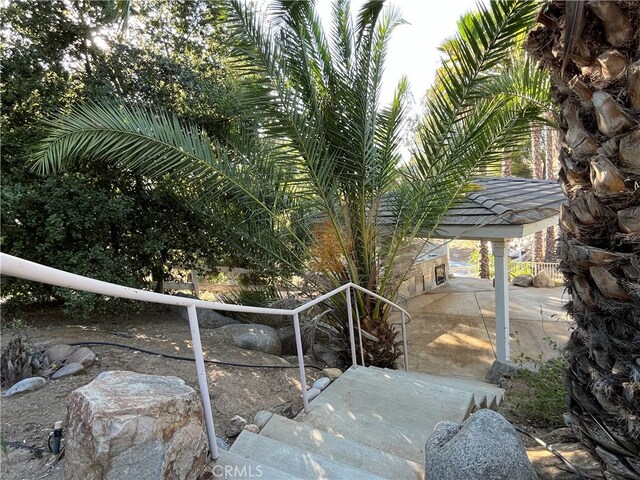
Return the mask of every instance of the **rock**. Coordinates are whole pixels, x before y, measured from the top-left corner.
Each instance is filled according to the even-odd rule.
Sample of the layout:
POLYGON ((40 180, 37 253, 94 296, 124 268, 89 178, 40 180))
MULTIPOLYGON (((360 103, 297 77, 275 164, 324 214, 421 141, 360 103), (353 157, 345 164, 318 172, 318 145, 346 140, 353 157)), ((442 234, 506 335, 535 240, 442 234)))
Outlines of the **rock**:
POLYGON ((327 377, 332 381, 333 381, 339 377, 342 373, 342 371, 338 368, 326 368, 322 370, 322 374, 326 377, 327 377))
POLYGON ((281 344, 276 331, 272 328, 267 326, 254 324, 240 324, 238 325, 227 325, 220 327, 220 331, 224 334, 231 334, 233 342, 237 347, 246 349, 259 351, 274 355, 281 355, 281 344))
MULTIPOLYGON (((196 311, 200 328, 211 329, 216 329, 226 325, 231 325, 242 324, 244 323, 223 315, 213 310, 197 308, 196 311)), ((183 312, 179 316, 188 322, 188 314, 186 308, 182 307, 183 312)))
POLYGON ((51 365, 55 362, 61 362, 66 360, 74 351, 74 347, 64 344, 58 344, 46 349, 45 353, 51 365))
POLYGON ((76 363, 80 364, 84 367, 87 368, 93 365, 95 361, 96 357, 93 351, 86 347, 81 347, 70 355, 67 360, 67 364, 72 363, 76 363))
POLYGON ((247 423, 246 419, 245 419, 239 415, 235 415, 235 416, 231 418, 229 427, 227 433, 227 437, 232 437, 239 434, 243 429, 247 423))
MULTIPOLYGON (((298 359, 297 355, 295 356, 290 355, 286 355, 282 357, 282 358, 292 365, 298 365, 298 359)), ((311 356, 309 355, 305 355, 304 357, 304 361, 305 365, 312 365, 316 363, 315 359, 311 356)))
POLYGON ((328 367, 334 367, 340 364, 340 360, 338 354, 332 349, 324 345, 316 344, 313 348, 313 352, 318 359, 328 367))
POLYGON ((262 410, 257 412, 254 418, 254 422, 253 423, 257 425, 260 429, 263 428, 273 415, 273 413, 268 411, 262 410))
POLYGON ((52 375, 51 379, 57 379, 62 378, 66 376, 73 375, 82 371, 85 369, 83 365, 79 363, 68 363, 58 370, 52 375))
POLYGON ((202 328, 211 329, 216 329, 223 326, 228 325, 242 324, 242 322, 223 315, 213 310, 207 309, 196 309, 197 313, 199 326, 202 328))
POLYGON ((243 430, 246 430, 252 433, 257 434, 260 432, 260 428, 258 425, 254 424, 248 424, 244 426, 243 430))
POLYGON ((321 377, 313 383, 313 388, 321 391, 325 389, 331 382, 331 380, 327 377, 321 377))
POLYGON ((509 379, 502 377, 498 380, 497 384, 501 389, 507 390, 511 389, 513 385, 513 382, 509 379))
POLYGON ((427 440, 425 448, 425 478, 443 480, 475 479, 510 480, 537 480, 537 476, 527 457, 526 451, 514 427, 498 413, 488 409, 481 409, 459 425, 449 421, 437 424, 431 437, 427 440))
POLYGON ((525 275, 527 274, 523 275, 520 275, 515 277, 512 281, 512 285, 517 286, 524 287, 528 287, 532 286, 533 282, 533 277, 530 275, 525 275))
POLYGON ((532 285, 537 288, 551 288, 555 286, 555 283, 551 276, 545 271, 543 270, 533 277, 532 285))
MULTIPOLYGON (((225 325, 230 325, 240 324, 244 323, 221 314, 213 310, 209 309, 196 308, 197 315, 200 328, 211 329, 216 329, 225 325)), ((178 314, 181 319, 188 321, 188 313, 186 307, 176 306, 170 306, 170 309, 178 314)), ((199 299, 196 296, 179 292, 174 295, 185 298, 199 299)))
POLYGON ((294 417, 296 416, 303 410, 304 406, 303 401, 301 397, 302 396, 296 396, 292 402, 289 408, 290 408, 290 412, 293 418, 294 417))
MULTIPOLYGON (((297 351, 295 337, 295 331, 293 325, 286 325, 275 330, 281 343, 283 355, 297 355, 297 351)), ((303 349, 305 353, 308 349, 308 343, 304 341, 303 337, 303 349)))
POLYGON ((41 377, 32 377, 21 380, 12 386, 12 387, 5 391, 4 396, 7 397, 14 395, 28 392, 38 390, 46 385, 46 380, 41 377))
POLYGON ((153 376, 124 371, 111 371, 101 373, 90 383, 72 392, 68 399, 69 425, 66 436, 65 463, 66 479, 77 480, 92 478, 115 479, 133 478, 143 480, 161 479, 165 480, 177 478, 195 480, 204 468, 207 458, 207 442, 203 427, 203 412, 199 395, 179 378, 171 376, 153 376))
POLYGON ((512 378, 516 377, 519 369, 516 365, 510 362, 502 362, 496 359, 489 370, 485 376, 486 380, 492 383, 497 384, 500 378, 512 378))
POLYGON ((316 398, 321 392, 321 390, 317 388, 312 388, 308 390, 307 394, 308 400, 309 402, 316 398))

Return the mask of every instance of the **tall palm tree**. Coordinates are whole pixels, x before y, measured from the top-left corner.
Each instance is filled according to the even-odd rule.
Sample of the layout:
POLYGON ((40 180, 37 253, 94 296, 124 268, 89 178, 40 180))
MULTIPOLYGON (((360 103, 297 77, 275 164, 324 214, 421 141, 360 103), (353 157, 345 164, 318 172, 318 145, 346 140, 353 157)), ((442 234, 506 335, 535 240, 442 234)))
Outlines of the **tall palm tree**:
POLYGON ((554 96, 561 109, 560 181, 567 197, 567 205, 561 210, 558 254, 571 300, 567 307, 577 325, 567 346, 569 362, 567 381, 572 428, 603 462, 609 478, 640 479, 640 187, 640 52, 637 33, 640 28, 640 11, 637 2, 617 1, 562 2, 554 1, 544 6, 538 17, 541 24, 528 38, 527 48, 551 74, 554 96))
POLYGON ((491 265, 489 253, 489 248, 488 241, 482 240, 484 241, 480 241, 479 248, 479 274, 480 278, 485 279, 491 278, 490 267, 491 265))
MULTIPOLYGON (((540 106, 530 100, 544 93, 544 78, 529 64, 525 76, 510 76, 496 70, 531 22, 536 8, 528 1, 498 0, 480 8, 472 19, 461 22, 460 32, 447 46, 446 57, 418 127, 412 160, 403 164, 399 155, 405 111, 406 79, 400 82, 390 106, 382 107, 378 104, 388 36, 402 21, 397 12, 376 0, 367 1, 353 18, 348 0, 334 1, 331 27, 325 31, 312 2, 276 1, 268 12, 259 12, 252 3, 228 0, 228 25, 233 38, 233 67, 243 82, 239 103, 250 120, 244 132, 223 141, 212 141, 196 129, 154 109, 119 105, 85 105, 49 123, 49 136, 36 158, 42 172, 50 172, 79 157, 101 158, 150 177, 169 175, 192 184, 190 206, 207 210, 210 196, 223 196, 235 221, 226 222, 227 212, 209 209, 226 240, 240 246, 249 243, 284 266, 311 269, 315 289, 321 292, 350 280, 392 299, 419 254, 411 248, 415 239, 434 229, 438 221, 477 170, 500 161, 504 152, 517 148, 528 135, 529 123, 540 116, 540 106)), ((367 335, 363 345, 369 363, 392 367, 400 353, 386 307, 373 299, 361 296, 356 299, 367 335)), ((346 312, 337 310, 323 318, 328 332, 347 346, 346 312)))
MULTIPOLYGON (((546 161, 545 168, 545 178, 551 180, 556 178, 555 164, 558 157, 559 148, 559 141, 557 127, 553 121, 554 127, 546 126, 544 132, 544 137, 546 161)), ((553 225, 548 227, 545 233, 545 262, 554 262, 557 260, 556 255, 556 227, 553 225)))
MULTIPOLYGON (((541 127, 535 126, 531 132, 531 146, 533 169, 533 178, 538 179, 543 179, 544 162, 543 139, 543 131, 541 127)), ((532 262, 544 262, 544 252, 543 231, 534 233, 533 252, 532 262)))

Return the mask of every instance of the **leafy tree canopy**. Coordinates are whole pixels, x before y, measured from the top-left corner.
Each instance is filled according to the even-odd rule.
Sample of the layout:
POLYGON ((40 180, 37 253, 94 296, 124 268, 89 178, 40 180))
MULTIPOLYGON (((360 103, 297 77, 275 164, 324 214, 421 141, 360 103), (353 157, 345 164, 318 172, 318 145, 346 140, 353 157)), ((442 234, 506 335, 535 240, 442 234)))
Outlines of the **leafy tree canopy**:
MULTIPOLYGON (((157 178, 152 181, 102 162, 81 160, 66 172, 44 178, 30 172, 27 164, 34 146, 43 136, 42 125, 46 119, 81 102, 122 101, 144 105, 159 105, 200 126, 212 137, 228 134, 240 125, 234 99, 236 85, 225 64, 225 50, 219 40, 223 34, 216 26, 219 13, 208 1, 134 1, 127 30, 123 28, 122 15, 115 2, 68 0, 37 2, 13 0, 4 11, 2 29, 2 251, 52 266, 131 286, 142 286, 149 275, 162 280, 169 264, 199 261, 210 265, 247 262, 219 240, 210 220, 175 200, 188 189, 177 179, 157 178)), ((28 301, 54 296, 65 299, 68 308, 86 312, 94 308, 97 298, 13 281, 3 291, 28 301)))

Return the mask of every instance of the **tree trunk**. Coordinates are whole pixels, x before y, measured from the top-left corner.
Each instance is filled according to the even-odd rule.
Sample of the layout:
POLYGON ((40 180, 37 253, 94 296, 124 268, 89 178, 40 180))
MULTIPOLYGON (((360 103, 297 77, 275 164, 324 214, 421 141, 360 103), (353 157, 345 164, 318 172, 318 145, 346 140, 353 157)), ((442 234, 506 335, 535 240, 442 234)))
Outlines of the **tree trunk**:
POLYGON ((506 153, 503 157, 502 172, 502 176, 504 177, 508 177, 512 176, 512 158, 510 153, 506 153))
POLYGON ((479 274, 480 278, 486 279, 490 279, 490 263, 488 243, 487 241, 480 241, 479 250, 479 274))
POLYGON ((558 255, 570 298, 567 309, 575 321, 575 327, 566 350, 569 361, 567 376, 569 425, 602 461, 609 479, 640 479, 640 220, 640 179, 638 138, 640 78, 639 66, 640 56, 640 9, 637 2, 591 0, 587 2, 552 1, 544 6, 545 25, 538 26, 528 37, 527 48, 551 74, 554 97, 560 106, 562 147, 559 156, 559 179, 568 199, 561 216, 558 255))
MULTIPOLYGON (((556 179, 556 164, 555 160, 559 157, 559 137, 557 128, 546 127, 544 132, 546 160, 545 167, 545 175, 546 179, 556 179)), ((555 225, 547 228, 545 235, 545 251, 544 262, 557 262, 556 251, 556 230, 555 225)))
MULTIPOLYGON (((532 143, 533 177, 535 179, 543 179, 544 177, 543 172, 545 163, 543 157, 542 140, 543 142, 543 130, 539 127, 534 127, 532 130, 532 143)), ((544 258, 544 245, 543 232, 539 231, 534 234, 533 257, 533 262, 543 262, 544 258)))

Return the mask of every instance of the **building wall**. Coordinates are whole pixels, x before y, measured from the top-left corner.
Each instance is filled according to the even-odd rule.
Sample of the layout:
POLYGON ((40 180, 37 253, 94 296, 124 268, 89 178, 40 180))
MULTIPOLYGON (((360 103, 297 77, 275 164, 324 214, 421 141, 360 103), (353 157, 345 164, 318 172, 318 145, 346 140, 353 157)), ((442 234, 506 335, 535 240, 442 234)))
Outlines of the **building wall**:
POLYGON ((435 267, 443 264, 445 268, 444 282, 447 283, 449 274, 449 264, 447 255, 443 255, 416 263, 408 277, 402 284, 399 290, 399 299, 408 299, 429 291, 436 287, 436 278, 435 267))

